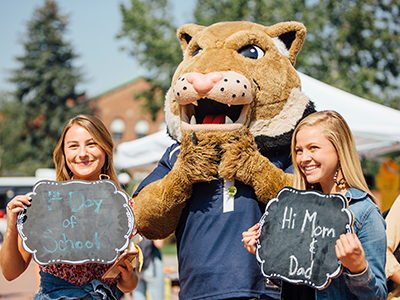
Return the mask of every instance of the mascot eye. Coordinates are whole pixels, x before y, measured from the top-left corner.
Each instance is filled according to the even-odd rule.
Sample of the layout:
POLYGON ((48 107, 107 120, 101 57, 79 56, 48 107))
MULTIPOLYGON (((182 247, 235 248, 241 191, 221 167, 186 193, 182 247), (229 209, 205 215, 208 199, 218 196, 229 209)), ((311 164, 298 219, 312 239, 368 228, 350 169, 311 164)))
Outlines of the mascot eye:
POLYGON ((260 48, 258 46, 252 45, 247 45, 240 49, 238 52, 239 53, 245 57, 253 59, 260 59, 264 56, 265 52, 260 48))
POLYGON ((204 50, 202 48, 198 48, 193 54, 192 57, 193 57, 202 52, 204 50))

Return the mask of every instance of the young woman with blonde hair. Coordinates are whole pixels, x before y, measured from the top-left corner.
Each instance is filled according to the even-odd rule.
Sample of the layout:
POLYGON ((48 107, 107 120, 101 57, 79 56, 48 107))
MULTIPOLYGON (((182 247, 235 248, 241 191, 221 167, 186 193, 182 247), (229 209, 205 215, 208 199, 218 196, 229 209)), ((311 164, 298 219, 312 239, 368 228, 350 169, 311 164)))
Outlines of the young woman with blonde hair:
MULTIPOLYGON (((343 195, 349 200, 349 208, 354 216, 354 233, 342 234, 336 242, 335 249, 337 257, 341 262, 344 268, 342 274, 332 280, 328 287, 322 290, 315 290, 315 299, 386 299, 387 294, 385 270, 386 252, 386 246, 385 223, 381 215, 379 208, 374 202, 375 198, 368 188, 362 171, 353 136, 347 124, 341 115, 334 111, 320 111, 312 114, 300 121, 293 134, 291 149, 293 162, 295 167, 293 187, 301 190, 314 189, 327 194, 338 193, 343 195)), ((259 237, 259 225, 257 224, 242 234, 245 248, 251 253, 255 253, 257 241, 259 237)), ((283 293, 284 299, 310 299, 310 290, 306 291, 307 296, 296 296, 298 288, 289 284, 284 284, 283 293), (292 290, 297 290, 294 294, 292 290)))

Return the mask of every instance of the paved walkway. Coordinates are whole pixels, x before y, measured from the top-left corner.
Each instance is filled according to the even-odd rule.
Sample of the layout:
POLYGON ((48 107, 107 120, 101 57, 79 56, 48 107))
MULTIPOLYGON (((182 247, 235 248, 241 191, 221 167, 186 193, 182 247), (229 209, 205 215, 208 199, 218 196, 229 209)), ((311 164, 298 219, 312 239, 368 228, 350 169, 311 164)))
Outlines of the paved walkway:
MULTIPOLYGON (((1 272, 0 279, 0 300, 25 300, 32 299, 34 295, 39 289, 39 283, 38 274, 39 270, 37 264, 32 261, 28 268, 20 277, 13 281, 9 282, 5 279, 1 272)), ((172 256, 165 256, 163 258, 165 270, 170 272, 166 273, 168 278, 169 276, 174 277, 177 269, 177 262, 176 257, 172 256)), ((175 287, 170 288, 169 280, 167 279, 166 284, 167 289, 166 290, 165 300, 177 300, 179 288, 175 287)), ((128 300, 132 299, 128 294, 124 298, 128 300)), ((159 300, 158 298, 153 300, 159 300)))
POLYGON ((4 278, 2 274, 0 276, 0 299, 9 300, 23 300, 32 299, 35 293, 38 291, 39 281, 36 277, 39 271, 37 264, 32 262, 28 268, 20 277, 13 281, 9 282, 4 278))

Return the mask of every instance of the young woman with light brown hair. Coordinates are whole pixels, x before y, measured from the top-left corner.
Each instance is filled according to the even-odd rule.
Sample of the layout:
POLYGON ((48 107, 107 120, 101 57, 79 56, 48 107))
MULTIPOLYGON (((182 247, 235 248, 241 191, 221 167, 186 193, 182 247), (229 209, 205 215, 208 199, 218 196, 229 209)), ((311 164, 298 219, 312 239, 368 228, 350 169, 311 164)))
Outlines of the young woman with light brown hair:
MULTIPOLYGON (((93 181, 98 180, 105 176, 112 180, 119 186, 112 162, 113 156, 113 142, 110 134, 104 125, 98 118, 87 115, 78 115, 67 122, 65 126, 60 139, 54 151, 54 160, 56 168, 56 181, 64 181, 74 179, 93 181)), ((41 288, 33 299, 40 299, 53 300, 62 298, 66 300, 73 299, 119 299, 123 293, 129 293, 138 285, 138 276, 136 271, 129 262, 125 260, 126 267, 119 266, 120 276, 113 279, 101 279, 102 275, 110 268, 111 264, 90 263, 78 264, 57 263, 39 266, 41 278, 41 288)), ((25 195, 17 195, 7 205, 7 227, 4 241, 0 253, 0 263, 4 277, 9 281, 16 279, 26 270, 32 260, 32 254, 25 251, 22 246, 22 242, 17 229, 17 214, 24 210, 25 206, 29 206, 32 199, 25 195)))

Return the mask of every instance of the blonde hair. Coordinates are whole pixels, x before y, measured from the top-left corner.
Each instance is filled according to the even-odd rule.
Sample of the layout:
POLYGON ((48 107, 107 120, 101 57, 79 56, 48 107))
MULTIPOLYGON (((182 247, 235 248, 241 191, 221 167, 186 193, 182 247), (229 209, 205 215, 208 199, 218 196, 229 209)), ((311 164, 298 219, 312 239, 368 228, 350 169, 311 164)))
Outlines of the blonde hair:
POLYGON ((104 165, 102 169, 102 174, 106 175, 120 187, 113 165, 113 154, 114 144, 111 135, 101 120, 94 116, 86 115, 77 115, 69 120, 65 125, 62 133, 53 153, 53 158, 56 169, 56 180, 61 181, 72 180, 73 174, 66 164, 64 149, 64 142, 67 131, 75 124, 80 126, 86 129, 94 140, 102 149, 105 152, 106 156, 104 165))
POLYGON ((311 189, 311 184, 308 183, 305 176, 296 163, 296 137, 298 132, 304 128, 318 126, 322 133, 333 145, 337 152, 341 169, 345 180, 349 186, 367 192, 371 199, 376 203, 376 199, 369 189, 363 173, 352 133, 348 125, 342 116, 338 113, 334 111, 320 111, 312 114, 301 120, 295 129, 292 137, 291 150, 292 158, 295 169, 294 173, 293 186, 298 189, 304 190, 307 189, 311 189))

